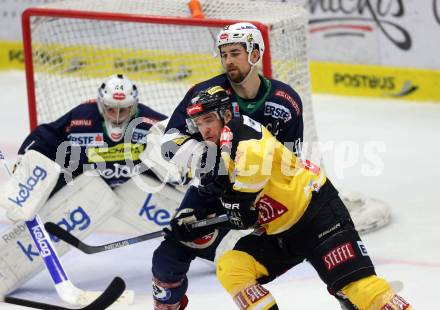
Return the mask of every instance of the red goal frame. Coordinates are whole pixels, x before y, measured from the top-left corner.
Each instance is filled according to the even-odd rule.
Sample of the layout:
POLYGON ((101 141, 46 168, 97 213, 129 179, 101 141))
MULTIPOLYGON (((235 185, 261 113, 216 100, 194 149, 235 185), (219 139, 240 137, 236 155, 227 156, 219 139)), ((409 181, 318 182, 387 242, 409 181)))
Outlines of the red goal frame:
POLYGON ((37 125, 37 117, 35 93, 35 86, 32 47, 31 22, 31 17, 39 16, 40 17, 54 17, 78 19, 117 21, 174 25, 209 27, 216 27, 220 28, 230 24, 241 22, 251 22, 261 31, 265 45, 265 50, 262 60, 262 67, 264 76, 268 78, 272 78, 272 72, 270 52, 269 26, 257 21, 217 19, 203 18, 161 16, 121 13, 99 12, 61 9, 43 8, 35 8, 27 8, 22 15, 22 29, 25 71, 28 100, 28 104, 30 127, 32 131, 37 125))

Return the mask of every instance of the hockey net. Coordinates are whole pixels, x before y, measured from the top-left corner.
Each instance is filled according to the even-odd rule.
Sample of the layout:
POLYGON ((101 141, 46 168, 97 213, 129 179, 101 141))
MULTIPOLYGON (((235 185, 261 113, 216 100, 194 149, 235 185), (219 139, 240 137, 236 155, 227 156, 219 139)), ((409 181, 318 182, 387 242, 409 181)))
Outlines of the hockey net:
MULTIPOLYGON (((107 76, 117 73, 126 74, 140 89, 141 102, 167 115, 171 114, 178 103, 193 84, 222 73, 219 59, 215 57, 215 38, 220 29, 225 25, 240 21, 258 22, 257 26, 262 30, 267 45, 261 70, 264 75, 278 79, 292 86, 302 96, 304 111, 304 148, 316 163, 321 160, 317 148, 317 137, 310 93, 310 80, 307 55, 307 14, 303 8, 292 4, 261 1, 212 0, 201 1, 204 18, 192 18, 187 1, 179 0, 69 0, 26 10, 23 15, 23 35, 31 127, 54 120, 81 102, 96 98, 98 87, 107 76)), ((356 196, 348 208, 359 210, 360 205, 363 209, 368 198, 356 196)), ((376 220, 373 226, 381 227, 388 222, 389 214, 380 214, 380 223, 376 220)))

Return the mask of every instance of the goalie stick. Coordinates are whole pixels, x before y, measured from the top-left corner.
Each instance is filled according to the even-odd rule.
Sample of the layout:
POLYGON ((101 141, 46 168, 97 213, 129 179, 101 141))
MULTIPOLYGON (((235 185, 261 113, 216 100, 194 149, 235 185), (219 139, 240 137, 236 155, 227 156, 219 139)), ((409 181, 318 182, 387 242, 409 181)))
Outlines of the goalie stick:
MULTIPOLYGON (((76 287, 70 280, 64 269, 52 243, 44 228, 38 215, 34 219, 25 222, 26 227, 47 269, 54 284, 57 293, 62 300, 67 303, 73 305, 82 305, 93 304, 93 301, 98 298, 100 300, 108 298, 104 293, 92 291, 84 291, 76 287)), ((126 291, 118 295, 120 302, 128 304, 133 303, 134 295, 134 291, 126 291)), ((2 151, 0 149, 0 160, 8 174, 12 177, 14 177, 7 167, 5 157, 2 151)), ((116 300, 111 300, 110 304, 114 302, 116 300)), ((117 280, 116 284, 121 281, 117 280)))
MULTIPOLYGON (((82 308, 74 308, 80 310, 98 310, 105 309, 115 302, 122 294, 125 289, 125 283, 120 277, 115 277, 103 293, 90 304, 82 308)), ((74 309, 55 305, 28 300, 14 297, 7 296, 3 299, 7 303, 28 307, 39 309, 48 310, 69 310, 74 309)))
MULTIPOLYGON (((164 236, 166 233, 162 230, 114 242, 102 245, 95 246, 86 244, 77 238, 67 231, 62 228, 51 222, 45 224, 46 231, 51 234, 71 245, 76 248, 87 254, 92 254, 110 250, 134 244, 153 239, 159 237, 164 236)), ((220 216, 212 218, 202 220, 192 223, 191 226, 193 228, 202 227, 212 225, 219 223, 226 222, 228 219, 227 215, 220 215, 220 216)))

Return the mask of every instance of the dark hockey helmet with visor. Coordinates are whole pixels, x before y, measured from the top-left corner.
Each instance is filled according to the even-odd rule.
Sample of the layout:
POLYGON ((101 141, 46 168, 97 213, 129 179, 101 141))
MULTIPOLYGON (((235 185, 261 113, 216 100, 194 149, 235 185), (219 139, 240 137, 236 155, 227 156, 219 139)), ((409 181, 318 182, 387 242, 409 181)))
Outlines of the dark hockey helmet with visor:
POLYGON ((187 125, 190 132, 194 133, 198 131, 197 127, 194 122, 196 118, 209 113, 214 112, 216 113, 220 120, 224 121, 225 112, 230 108, 231 101, 229 96, 224 88, 220 86, 213 86, 197 93, 197 95, 192 98, 191 103, 187 108, 187 125))

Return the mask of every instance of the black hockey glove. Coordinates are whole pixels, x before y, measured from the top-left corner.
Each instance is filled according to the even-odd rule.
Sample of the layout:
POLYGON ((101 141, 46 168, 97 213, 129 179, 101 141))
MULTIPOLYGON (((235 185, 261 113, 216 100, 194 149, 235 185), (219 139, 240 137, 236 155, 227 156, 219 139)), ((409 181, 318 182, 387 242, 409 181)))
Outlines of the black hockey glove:
POLYGON ((253 226, 257 223, 258 219, 258 211, 255 206, 255 201, 258 193, 233 193, 235 194, 223 195, 221 199, 222 204, 225 209, 229 219, 229 223, 230 223, 233 229, 247 229, 253 226))
POLYGON ((208 234, 214 230, 213 226, 193 228, 192 229, 191 224, 203 218, 197 218, 195 210, 191 208, 186 208, 178 211, 170 222, 171 230, 165 228, 164 231, 166 232, 167 236, 175 239, 179 241, 192 241, 198 238, 208 234))
POLYGON ((200 183, 198 187, 198 190, 201 195, 206 196, 212 198, 219 198, 226 189, 228 185, 229 181, 228 176, 224 175, 216 176, 211 175, 213 174, 206 174, 200 179, 200 183))

